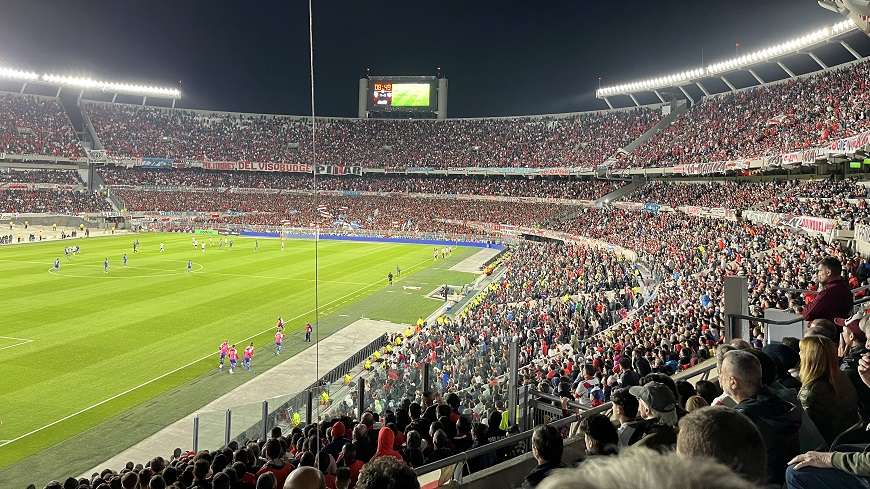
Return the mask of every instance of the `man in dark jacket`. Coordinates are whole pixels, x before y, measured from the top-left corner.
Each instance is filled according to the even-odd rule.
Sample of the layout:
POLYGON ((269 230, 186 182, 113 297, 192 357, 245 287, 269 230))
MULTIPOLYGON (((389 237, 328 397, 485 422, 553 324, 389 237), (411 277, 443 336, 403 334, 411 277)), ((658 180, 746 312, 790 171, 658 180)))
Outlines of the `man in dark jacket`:
POLYGON ((854 387, 858 396, 859 408, 861 416, 864 421, 870 421, 870 387, 864 384, 860 376, 858 369, 860 360, 868 351, 865 347, 867 341, 866 337, 859 324, 861 321, 856 319, 847 323, 841 335, 840 349, 843 353, 842 359, 840 363, 840 368, 846 375, 854 387))
POLYGON ((551 426, 540 425, 535 428, 532 438, 532 453, 538 464, 526 477, 522 485, 522 489, 530 489, 534 488, 554 470, 558 468, 562 468, 563 441, 561 435, 557 429, 551 426))
POLYGON ((767 463, 768 483, 781 485, 784 481, 787 462, 800 452, 799 430, 801 425, 801 414, 795 405, 781 399, 762 384, 761 364, 756 356, 747 351, 735 350, 727 353, 724 357, 719 375, 720 384, 724 391, 737 403, 735 410, 747 416, 758 428, 765 443, 767 454, 767 463))
POLYGON ((842 275, 842 265, 837 258, 829 256, 824 258, 819 262, 817 275, 818 281, 823 287, 812 302, 805 307, 802 314, 805 320, 810 321, 817 319, 827 319, 832 321, 838 318, 844 319, 850 317, 853 304, 853 296, 847 281, 842 275))

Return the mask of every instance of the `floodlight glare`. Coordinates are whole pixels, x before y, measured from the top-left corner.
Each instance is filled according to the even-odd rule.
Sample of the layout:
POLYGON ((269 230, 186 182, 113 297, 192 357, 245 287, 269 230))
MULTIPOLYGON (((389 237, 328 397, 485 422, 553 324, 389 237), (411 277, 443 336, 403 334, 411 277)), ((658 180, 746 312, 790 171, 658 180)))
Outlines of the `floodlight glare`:
POLYGON ((801 50, 858 28, 852 20, 844 20, 833 25, 801 36, 788 41, 730 59, 711 64, 705 67, 648 80, 642 83, 631 83, 602 88, 595 93, 599 97, 629 93, 640 87, 646 90, 664 88, 678 82, 717 76, 736 69, 747 68, 752 65, 783 55, 801 50))
POLYGON ((35 80, 39 78, 39 76, 37 73, 5 67, 0 66, 0 78, 14 79, 27 81, 31 80, 35 80))

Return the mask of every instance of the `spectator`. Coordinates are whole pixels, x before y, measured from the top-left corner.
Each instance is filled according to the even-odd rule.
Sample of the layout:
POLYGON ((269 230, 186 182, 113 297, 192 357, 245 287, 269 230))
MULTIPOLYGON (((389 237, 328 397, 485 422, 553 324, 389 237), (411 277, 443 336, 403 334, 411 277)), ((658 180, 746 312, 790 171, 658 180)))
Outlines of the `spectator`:
POLYGON ((422 449, 422 438, 419 432, 411 430, 406 433, 406 443, 402 453, 403 459, 413 468, 421 467, 425 462, 425 458, 422 449))
POLYGON ((290 464, 283 459, 283 454, 284 450, 282 446, 282 442, 278 439, 271 438, 266 443, 264 453, 267 461, 259 470, 256 475, 259 476, 265 473, 270 472, 274 474, 277 486, 283 487, 285 481, 293 468, 290 464))
POLYGON ((632 445, 641 439, 644 434, 644 430, 646 423, 644 420, 638 417, 638 412, 639 404, 637 398, 630 394, 627 388, 623 389, 617 389, 612 393, 611 400, 613 407, 613 413, 619 424, 617 431, 619 439, 619 447, 624 447, 632 445))
POLYGON ((641 377, 638 373, 634 371, 631 358, 627 356, 623 356, 619 362, 620 367, 623 371, 619 379, 619 386, 625 388, 640 385, 640 379, 641 377))
POLYGON ((544 480, 556 469, 562 468, 563 441, 560 432, 551 426, 543 425, 539 425, 534 430, 532 437, 532 454, 537 462, 537 466, 525 477, 522 487, 526 489, 536 488, 544 480))
POLYGON ((619 445, 619 436, 616 428, 606 416, 600 414, 596 414, 585 418, 580 422, 580 428, 585 435, 586 453, 587 456, 600 456, 614 455, 618 453, 619 445))
POLYGON ((801 355, 801 380, 800 401, 807 413, 819 430, 827 443, 831 443, 837 435, 853 425, 859 420, 857 395, 853 386, 846 376, 839 369, 837 364, 836 347, 829 339, 817 336, 808 336, 800 341, 801 355))
POLYGON ((431 463, 451 456, 453 453, 450 447, 450 439, 446 432, 442 429, 438 429, 433 436, 433 450, 431 455, 427 458, 426 463, 431 463))
POLYGON ((767 477, 767 466, 765 446, 758 428, 745 416, 731 409, 722 407, 703 407, 693 411, 681 420, 677 443, 677 454, 686 457, 709 457, 729 467, 746 479, 763 485, 767 477))
POLYGON ((320 471, 313 467, 307 466, 301 466, 290 473, 283 485, 283 489, 326 489, 323 478, 320 471))
POLYGON ((826 319, 831 321, 848 318, 851 314, 851 310, 853 303, 853 298, 851 290, 846 280, 842 275, 842 263, 835 257, 827 256, 818 263, 818 282, 823 287, 815 298, 803 311, 804 320, 811 321, 818 319, 826 319))
POLYGON ((365 466, 360 474, 356 489, 419 489, 420 485, 413 470, 405 464, 398 460, 392 457, 382 457, 376 459, 365 465, 365 466))
POLYGON ((870 388, 862 382, 859 372, 859 366, 860 360, 868 351, 866 347, 867 341, 865 331, 870 325, 870 317, 866 317, 860 320, 853 320, 846 323, 846 327, 842 331, 840 343, 840 368, 855 388, 859 404, 859 412, 864 421, 870 421, 870 388))
POLYGON ((723 393, 716 383, 706 380, 700 380, 696 382, 695 387, 698 395, 704 399, 707 405, 712 405, 714 400, 723 393))
POLYGON ((629 387, 629 393, 638 399, 638 415, 646 421, 644 428, 644 436, 638 441, 637 445, 662 451, 672 450, 676 442, 676 428, 678 421, 674 393, 664 384, 652 381, 640 386, 629 387))
POLYGON ((577 469, 557 471, 540 485, 539 489, 632 489, 645 488, 668 489, 755 489, 756 485, 742 478, 731 469, 708 458, 675 457, 671 454, 664 454, 645 449, 631 448, 625 453, 618 456, 588 461, 580 465, 577 469))
POLYGON ((686 409, 688 413, 690 413, 699 409, 709 406, 709 405, 705 399, 699 395, 695 395, 688 398, 686 402, 686 409))
POLYGON ((786 462, 798 453, 800 445, 798 434, 801 424, 801 414, 797 407, 779 398, 762 385, 762 374, 760 362, 756 356, 749 352, 737 350, 728 352, 725 356, 719 374, 720 384, 725 392, 736 402, 736 411, 747 416, 760 431, 767 453, 767 482, 773 484, 783 484, 786 462))

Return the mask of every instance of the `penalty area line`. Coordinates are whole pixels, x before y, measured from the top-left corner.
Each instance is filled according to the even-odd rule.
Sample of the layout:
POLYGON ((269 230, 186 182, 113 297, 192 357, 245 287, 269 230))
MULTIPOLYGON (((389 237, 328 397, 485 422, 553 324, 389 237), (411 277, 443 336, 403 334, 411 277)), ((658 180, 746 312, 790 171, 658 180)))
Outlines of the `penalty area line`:
MULTIPOLYGON (((18 441, 31 436, 44 430, 80 415, 98 407, 160 380, 208 359, 214 356, 214 353, 210 353, 204 356, 179 367, 108 398, 86 407, 43 426, 9 440, 0 441, 0 447, 4 447, 18 441)), ((326 306, 344 301, 349 297, 356 295, 374 286, 383 284, 383 279, 379 280, 320 306, 320 311, 326 306)), ((270 327, 243 340, 236 341, 236 343, 243 343, 272 330, 274 328, 270 327)), ((309 314, 317 312, 317 309, 312 309, 289 319, 287 322, 293 321, 309 314)), ((411 267, 407 270, 412 270, 431 261, 426 259, 411 267)))

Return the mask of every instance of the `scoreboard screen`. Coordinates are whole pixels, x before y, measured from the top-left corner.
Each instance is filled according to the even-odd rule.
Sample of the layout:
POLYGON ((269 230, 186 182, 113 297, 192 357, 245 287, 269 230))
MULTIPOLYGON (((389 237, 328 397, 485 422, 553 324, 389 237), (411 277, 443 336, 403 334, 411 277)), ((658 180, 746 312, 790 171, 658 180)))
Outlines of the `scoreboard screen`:
POLYGON ((433 77, 383 77, 379 78, 370 78, 368 107, 369 111, 435 111, 437 104, 437 80, 433 77))

